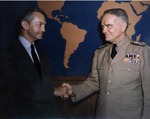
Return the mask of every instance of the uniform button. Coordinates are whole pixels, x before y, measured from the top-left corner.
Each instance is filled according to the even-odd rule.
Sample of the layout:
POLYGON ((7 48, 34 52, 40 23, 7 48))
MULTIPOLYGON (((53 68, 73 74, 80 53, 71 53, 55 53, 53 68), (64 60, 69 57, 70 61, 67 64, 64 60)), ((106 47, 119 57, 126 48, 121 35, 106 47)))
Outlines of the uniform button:
POLYGON ((109 69, 110 70, 112 70, 111 66, 109 69))
POLYGON ((111 93, 107 92, 107 96, 108 95, 111 93))
POLYGON ((129 72, 131 69, 128 69, 129 72))
POLYGON ((109 80, 108 83, 111 83, 111 80, 109 80))

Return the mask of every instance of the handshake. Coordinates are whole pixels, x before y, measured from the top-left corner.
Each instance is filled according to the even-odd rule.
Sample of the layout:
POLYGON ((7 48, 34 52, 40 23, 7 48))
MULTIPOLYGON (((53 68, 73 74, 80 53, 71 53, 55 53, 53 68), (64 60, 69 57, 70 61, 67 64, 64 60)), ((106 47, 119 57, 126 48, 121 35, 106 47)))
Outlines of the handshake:
POLYGON ((55 96, 59 96, 63 99, 65 100, 69 98, 70 96, 74 96, 74 93, 71 85, 67 83, 63 83, 62 85, 54 89, 54 94, 55 96))

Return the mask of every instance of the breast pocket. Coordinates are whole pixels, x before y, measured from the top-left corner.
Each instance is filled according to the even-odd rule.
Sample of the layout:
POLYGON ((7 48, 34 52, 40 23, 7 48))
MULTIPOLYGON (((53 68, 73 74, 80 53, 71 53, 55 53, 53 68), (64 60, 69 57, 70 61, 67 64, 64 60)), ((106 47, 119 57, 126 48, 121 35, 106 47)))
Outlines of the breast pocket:
POLYGON ((139 64, 140 63, 124 63, 124 62, 120 64, 120 74, 119 72, 120 80, 121 84, 125 85, 129 85, 130 83, 130 85, 138 83, 140 80, 139 81, 140 77, 139 64))

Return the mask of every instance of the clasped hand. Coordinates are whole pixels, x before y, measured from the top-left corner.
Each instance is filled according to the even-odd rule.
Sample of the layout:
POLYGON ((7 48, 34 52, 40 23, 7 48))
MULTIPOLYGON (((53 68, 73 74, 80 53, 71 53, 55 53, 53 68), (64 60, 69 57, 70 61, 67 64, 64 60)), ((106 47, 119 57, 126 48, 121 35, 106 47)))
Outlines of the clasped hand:
POLYGON ((67 83, 63 83, 62 85, 56 88, 55 87, 54 94, 55 96, 59 96, 63 99, 65 100, 69 98, 71 95, 72 97, 73 92, 72 87, 71 85, 67 83))
POLYGON ((66 88, 65 92, 63 96, 60 97, 65 100, 69 98, 69 95, 70 97, 73 93, 73 90, 71 85, 67 83, 63 83, 62 86, 64 88, 66 88))

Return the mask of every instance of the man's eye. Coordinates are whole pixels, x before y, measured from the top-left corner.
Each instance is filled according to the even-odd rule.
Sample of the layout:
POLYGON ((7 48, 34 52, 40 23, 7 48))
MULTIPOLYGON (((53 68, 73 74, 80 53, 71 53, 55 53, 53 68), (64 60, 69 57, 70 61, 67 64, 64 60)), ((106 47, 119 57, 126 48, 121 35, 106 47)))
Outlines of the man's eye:
POLYGON ((107 25, 106 25, 108 29, 110 29, 114 26, 113 25, 109 24, 107 25))
POLYGON ((107 28, 110 29, 114 26, 110 24, 107 25, 102 26, 104 25, 102 25, 101 27, 103 30, 105 26, 107 28))
POLYGON ((38 23, 37 26, 40 27, 44 24, 41 23, 38 23))

